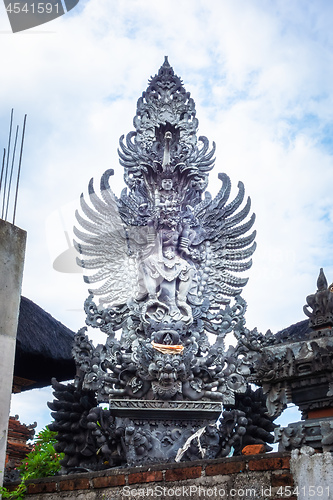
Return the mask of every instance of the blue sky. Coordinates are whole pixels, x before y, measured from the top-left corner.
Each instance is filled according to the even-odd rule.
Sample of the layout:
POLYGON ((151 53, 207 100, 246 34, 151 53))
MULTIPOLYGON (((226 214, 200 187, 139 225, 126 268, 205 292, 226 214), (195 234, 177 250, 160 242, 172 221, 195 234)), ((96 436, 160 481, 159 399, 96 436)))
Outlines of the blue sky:
MULTIPOLYGON (((1 88, 0 115, 0 146, 5 147, 11 106, 18 121, 28 114, 25 150, 16 223, 28 232, 23 293, 73 330, 78 330, 84 323, 82 304, 88 292, 80 274, 57 273, 52 266, 54 259, 68 247, 64 231, 70 234, 81 192, 86 192, 90 177, 98 180, 105 169, 115 168, 113 191, 118 195, 124 183, 116 152, 119 136, 131 130, 137 99, 146 87, 148 78, 157 71, 166 55, 196 102, 199 132, 217 143, 216 168, 210 175, 212 193, 217 192, 217 172, 227 172, 235 189, 239 180, 243 181, 257 216, 258 246, 243 296, 248 302, 247 321, 248 327, 276 331, 305 318, 302 311, 306 295, 314 292, 319 268, 324 267, 328 281, 333 281, 332 240, 333 197, 333 85, 333 4, 327 1, 209 0, 152 1, 148 0, 81 0, 80 6, 69 14, 29 31, 12 35, 4 7, 0 5, 1 88)), ((50 393, 45 390, 15 396, 12 413, 18 413, 25 424, 37 420, 41 427, 51 419, 44 404, 50 393)))

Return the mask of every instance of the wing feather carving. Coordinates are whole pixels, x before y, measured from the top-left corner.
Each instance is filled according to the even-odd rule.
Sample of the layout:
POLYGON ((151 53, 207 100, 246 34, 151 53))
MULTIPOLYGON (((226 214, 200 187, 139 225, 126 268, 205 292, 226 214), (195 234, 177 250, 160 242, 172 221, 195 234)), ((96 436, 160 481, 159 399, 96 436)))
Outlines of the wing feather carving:
POLYGON ((242 221, 246 218, 250 211, 251 207, 251 201, 249 197, 246 204, 243 209, 233 216, 229 216, 227 220, 226 221, 225 227, 228 228, 234 226, 242 221))
POLYGON ((81 226, 82 228, 91 233, 99 234, 99 231, 95 224, 83 218, 80 214, 78 210, 76 210, 75 215, 77 220, 81 226))
POLYGON ((74 245, 82 257, 77 259, 79 265, 88 270, 98 270, 93 274, 85 275, 84 279, 87 284, 101 283, 99 287, 89 290, 92 294, 100 296, 103 304, 107 303, 111 306, 123 304, 132 297, 133 293, 138 287, 138 261, 137 257, 140 247, 147 243, 146 228, 126 228, 118 209, 118 200, 112 192, 109 183, 109 177, 114 173, 110 168, 101 178, 101 199, 95 192, 92 179, 88 190, 90 206, 81 194, 80 202, 83 216, 77 210, 76 215, 78 223, 85 231, 74 227, 74 234, 80 242, 74 241, 74 245))
POLYGON ((231 183, 229 177, 224 173, 219 175, 222 185, 216 197, 212 200, 208 197, 193 211, 204 228, 205 232, 198 241, 202 242, 208 241, 210 245, 209 274, 208 280, 204 278, 205 272, 207 276, 207 257, 199 266, 200 283, 204 283, 208 293, 216 297, 234 297, 240 294, 248 279, 231 274, 231 272, 239 273, 249 269, 252 264, 251 257, 256 247, 254 240, 256 235, 255 231, 248 235, 244 236, 253 226, 255 219, 254 213, 247 221, 251 208, 251 201, 248 197, 243 208, 239 210, 244 200, 245 192, 243 183, 238 182, 238 192, 235 198, 227 204, 231 190, 231 183))
POLYGON ((249 231, 252 227, 255 221, 255 214, 252 214, 251 218, 244 224, 240 226, 233 227, 226 229, 225 234, 227 236, 237 237, 249 231))
POLYGON ((251 244, 255 239, 256 235, 256 231, 253 231, 252 233, 247 236, 243 238, 238 238, 235 240, 227 240, 226 247, 226 248, 231 249, 243 248, 251 244))
POLYGON ((230 203, 224 208, 224 215, 225 217, 229 217, 231 215, 239 208, 243 201, 244 200, 245 192, 244 184, 240 181, 238 184, 238 193, 234 200, 230 203))

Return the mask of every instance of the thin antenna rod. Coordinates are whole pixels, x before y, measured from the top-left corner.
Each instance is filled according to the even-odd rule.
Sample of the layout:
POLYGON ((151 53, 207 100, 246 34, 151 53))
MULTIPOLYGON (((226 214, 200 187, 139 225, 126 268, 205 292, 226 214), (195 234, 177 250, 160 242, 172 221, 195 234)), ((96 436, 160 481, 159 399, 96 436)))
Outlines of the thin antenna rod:
POLYGON ((6 192, 7 183, 8 169, 9 159, 10 153, 11 135, 12 131, 13 113, 13 107, 11 111, 11 116, 9 134, 8 146, 7 155, 6 168, 5 175, 4 192, 3 201, 2 214, 1 218, 3 219, 4 215, 5 202, 6 192))
POLYGON ((5 220, 7 220, 8 211, 9 205, 10 195, 12 179, 13 174, 14 162, 15 158, 17 141, 18 135, 19 126, 17 125, 15 138, 14 145, 12 160, 10 176, 8 188, 7 201, 6 209, 5 220))
POLYGON ((20 154, 18 171, 17 178, 17 182, 16 189, 14 206, 13 221, 13 226, 15 223, 15 219, 17 203, 18 192, 20 176, 21 169, 21 165, 23 150, 25 131, 27 114, 25 114, 24 119, 22 135, 21 146, 20 154))
POLYGON ((4 147, 3 159, 2 163, 2 167, 0 181, 0 193, 1 195, 1 190, 3 175, 4 170, 5 158, 6 154, 6 150, 4 147))

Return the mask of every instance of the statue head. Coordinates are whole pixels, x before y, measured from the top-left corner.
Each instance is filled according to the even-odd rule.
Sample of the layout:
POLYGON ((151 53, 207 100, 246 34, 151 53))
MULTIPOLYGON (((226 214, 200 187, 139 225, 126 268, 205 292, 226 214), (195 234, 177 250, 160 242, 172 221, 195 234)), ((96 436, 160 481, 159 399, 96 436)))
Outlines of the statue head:
POLYGON ((166 388, 168 387, 172 387, 176 381, 183 381, 186 377, 186 367, 184 363, 183 357, 180 355, 174 355, 162 354, 156 351, 155 351, 153 360, 151 362, 148 367, 148 372, 151 379, 157 381, 158 383, 166 388))
POLYGON ((195 176, 193 180, 191 182, 191 187, 197 191, 199 191, 201 194, 207 188, 208 184, 208 176, 203 177, 197 176, 195 176))
POLYGON ((173 187, 173 180, 170 178, 163 178, 161 182, 161 188, 165 191, 171 191, 173 187))

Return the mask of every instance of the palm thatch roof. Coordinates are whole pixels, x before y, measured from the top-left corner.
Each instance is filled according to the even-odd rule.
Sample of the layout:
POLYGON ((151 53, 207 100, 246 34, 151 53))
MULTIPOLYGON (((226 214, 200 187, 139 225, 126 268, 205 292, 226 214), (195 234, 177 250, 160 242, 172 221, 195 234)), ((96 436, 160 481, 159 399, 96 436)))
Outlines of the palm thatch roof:
MULTIPOLYGON (((26 386, 23 381, 19 384, 21 390, 44 387, 52 384, 50 378, 54 377, 61 381, 73 379, 75 375, 75 365, 71 351, 75 333, 58 321, 29 299, 21 297, 16 349, 14 373, 16 380, 23 379, 33 382, 26 386)), ((304 320, 279 331, 276 335, 277 340, 281 342, 296 341, 306 338, 310 334, 309 321, 304 320)))
POLYGON ((36 388, 44 387, 51 384, 51 378, 55 377, 60 381, 68 380, 74 378, 75 374, 75 364, 71 352, 73 342, 74 332, 58 321, 33 302, 25 297, 21 297, 17 337, 14 373, 14 377, 18 378, 27 379, 34 382, 26 387, 22 386, 22 390, 36 388))
POLYGON ((304 340, 309 337, 312 330, 309 326, 309 320, 305 318, 305 320, 295 323, 284 329, 276 333, 275 337, 281 342, 294 342, 304 340))

